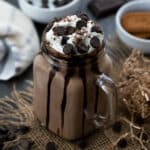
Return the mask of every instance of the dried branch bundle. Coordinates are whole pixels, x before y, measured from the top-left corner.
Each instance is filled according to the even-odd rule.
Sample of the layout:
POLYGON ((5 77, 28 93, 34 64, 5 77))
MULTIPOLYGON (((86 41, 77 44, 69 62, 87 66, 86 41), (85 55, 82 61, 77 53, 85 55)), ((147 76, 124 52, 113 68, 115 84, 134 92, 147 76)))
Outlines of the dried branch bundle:
POLYGON ((121 95, 121 98, 127 100, 129 105, 128 104, 129 109, 133 111, 138 113, 144 118, 150 117, 150 60, 146 58, 141 54, 139 52, 135 52, 135 50, 131 55, 125 62, 123 66, 123 69, 120 75, 120 78, 118 86, 119 90, 119 95, 121 95))

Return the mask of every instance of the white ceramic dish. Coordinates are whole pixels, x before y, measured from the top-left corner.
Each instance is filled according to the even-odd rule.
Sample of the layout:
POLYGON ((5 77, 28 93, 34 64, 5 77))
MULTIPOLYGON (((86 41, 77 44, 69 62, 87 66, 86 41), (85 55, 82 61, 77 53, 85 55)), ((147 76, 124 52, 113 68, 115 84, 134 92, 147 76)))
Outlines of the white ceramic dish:
POLYGON ((52 19, 56 17, 60 17, 73 14, 80 10, 81 6, 81 0, 74 0, 68 4, 61 7, 59 7, 54 10, 52 10, 48 8, 42 8, 32 5, 27 2, 27 0, 18 0, 20 8, 22 9, 25 14, 34 20, 41 23, 47 23, 52 19))
POLYGON ((129 33, 122 27, 121 23, 121 19, 124 14, 128 12, 141 11, 150 11, 150 0, 136 0, 131 2, 130 2, 121 7, 118 11, 116 17, 116 25, 117 33, 122 42, 126 44, 128 46, 132 48, 140 50, 145 53, 150 53, 150 40, 149 40, 138 38, 134 36, 129 33))

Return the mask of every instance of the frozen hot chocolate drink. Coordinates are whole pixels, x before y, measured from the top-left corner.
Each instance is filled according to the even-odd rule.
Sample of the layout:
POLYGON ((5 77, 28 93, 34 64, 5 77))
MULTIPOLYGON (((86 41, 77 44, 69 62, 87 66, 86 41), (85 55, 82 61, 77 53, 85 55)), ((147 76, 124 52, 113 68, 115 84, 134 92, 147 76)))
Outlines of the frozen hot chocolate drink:
POLYGON ((106 54, 104 50, 104 37, 101 30, 94 21, 90 20, 87 15, 83 14, 64 17, 66 18, 56 19, 52 22, 48 24, 43 34, 41 53, 35 58, 34 65, 34 108, 35 114, 42 124, 48 129, 62 137, 69 140, 73 140, 84 137, 99 127, 110 124, 115 120, 117 103, 115 86, 113 82, 106 74, 110 75, 112 65, 110 59, 106 54))

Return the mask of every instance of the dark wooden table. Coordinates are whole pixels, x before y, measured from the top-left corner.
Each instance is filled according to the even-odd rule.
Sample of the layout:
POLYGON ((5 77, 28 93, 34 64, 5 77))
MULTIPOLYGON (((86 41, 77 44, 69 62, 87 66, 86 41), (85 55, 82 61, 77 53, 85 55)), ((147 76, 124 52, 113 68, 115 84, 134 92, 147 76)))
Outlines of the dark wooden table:
MULTIPOLYGON (((33 73, 32 68, 33 66, 31 65, 23 74, 18 77, 16 77, 6 82, 0 81, 0 98, 5 96, 9 95, 13 88, 13 85, 16 85, 17 89, 22 90, 26 88, 27 84, 26 85, 26 80, 32 80, 33 78, 33 73)), ((97 20, 98 24, 100 24, 104 32, 105 36, 105 38, 109 38, 107 37, 114 32, 115 32, 115 15, 113 14, 110 15, 105 17, 100 19, 101 20, 97 20)), ((40 37, 41 35, 41 34, 45 26, 46 25, 40 25, 42 24, 35 23, 35 25, 39 34, 40 37)), ((6 0, 11 3, 17 7, 18 7, 18 5, 17 0, 6 0)), ((85 10, 89 15, 90 17, 94 17, 86 10, 85 10)))

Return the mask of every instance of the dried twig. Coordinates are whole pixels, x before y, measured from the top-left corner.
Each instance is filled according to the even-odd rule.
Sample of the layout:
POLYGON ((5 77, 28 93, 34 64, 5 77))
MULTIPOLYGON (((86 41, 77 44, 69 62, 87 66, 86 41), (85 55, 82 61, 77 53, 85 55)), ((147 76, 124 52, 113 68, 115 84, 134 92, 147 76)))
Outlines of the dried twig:
POLYGON ((120 98, 121 102, 125 105, 127 109, 130 114, 131 118, 129 119, 123 116, 119 118, 119 122, 124 122, 129 128, 129 130, 118 138, 117 140, 113 142, 113 147, 116 147, 118 143, 121 139, 126 138, 132 141, 132 142, 137 141, 140 145, 142 150, 149 150, 149 148, 145 145, 150 141, 148 135, 147 138, 148 138, 146 143, 143 138, 146 134, 147 135, 145 130, 143 126, 138 125, 134 122, 135 118, 135 114, 139 114, 139 115, 144 118, 142 119, 150 117, 150 70, 150 60, 144 58, 141 54, 137 52, 133 52, 130 57, 126 60, 123 66, 123 69, 120 75, 120 80, 118 84, 120 98), (137 136, 137 132, 139 133, 137 136))
POLYGON ((126 60, 122 68, 124 68, 123 69, 120 75, 120 78, 118 86, 119 90, 119 94, 123 100, 125 104, 129 105, 128 106, 129 112, 131 109, 140 114, 143 118, 147 118, 150 117, 150 75, 150 60, 146 59, 143 55, 138 52, 133 52, 130 57, 126 60))

